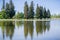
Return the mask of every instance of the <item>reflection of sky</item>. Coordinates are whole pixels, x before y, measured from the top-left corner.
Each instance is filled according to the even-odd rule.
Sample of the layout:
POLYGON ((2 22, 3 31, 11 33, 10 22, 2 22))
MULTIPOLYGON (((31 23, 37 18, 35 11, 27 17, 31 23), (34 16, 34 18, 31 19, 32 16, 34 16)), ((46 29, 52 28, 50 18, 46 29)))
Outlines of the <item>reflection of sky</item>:
MULTIPOLYGON (((38 40, 40 39, 43 40, 60 40, 60 20, 53 20, 55 21, 50 21, 50 30, 45 32, 44 34, 40 35, 36 38, 38 38, 38 40)), ((35 35, 35 37, 36 37, 36 36, 35 35)))
MULTIPOLYGON (((40 40, 41 39, 41 40, 57 40, 60 39, 60 31, 59 30, 60 30, 60 27, 59 26, 60 26, 59 20, 53 21, 50 22, 50 30, 49 31, 46 30, 46 32, 44 32, 42 34, 38 34, 38 37, 36 32, 36 25, 34 24, 35 27, 34 27, 34 32, 33 32, 33 40, 40 40)), ((25 37, 24 37, 24 32, 23 31, 24 31, 24 27, 19 27, 19 29, 17 27, 16 30, 15 30, 16 32, 15 32, 15 37, 13 37, 13 40, 16 36, 19 36, 16 38, 17 39, 21 38, 21 40, 24 40, 25 37), (20 30, 18 31, 18 30, 20 30)), ((31 40, 31 36, 28 33, 27 40, 31 40)), ((35 22, 34 22, 35 23, 35 22)))
MULTIPOLYGON (((49 31, 47 30, 41 34, 39 33, 37 37, 36 28, 36 23, 35 25, 36 22, 34 20, 34 27, 33 31, 34 29, 33 36, 33 40, 41 40, 39 39, 44 40, 56 40, 60 39, 60 20, 54 20, 50 21, 50 27, 49 31)), ((15 23, 15 27, 13 35, 12 40, 25 40, 24 31, 24 24, 18 28, 18 27, 15 23)), ((2 40, 3 39, 2 36, 3 35, 2 32, 2 28, 0 26, 0 39, 2 40)), ((30 32, 29 34, 28 32, 27 40, 31 40, 30 32)), ((8 36, 7 38, 5 34, 5 40, 9 40, 8 36)), ((45 27, 45 26, 44 25, 44 27, 45 27)), ((48 27, 48 26, 47 25, 47 27, 48 27)))
MULTIPOLYGON (((33 0, 34 2, 35 9, 36 7, 37 2, 38 4, 47 8, 48 9, 50 9, 52 15, 53 14, 57 13, 55 14, 60 13, 60 7, 59 3, 60 5, 60 0, 33 0)), ((16 11, 23 12, 24 10, 23 11, 24 7, 24 3, 26 0, 12 0, 14 1, 15 9, 16 11)), ((1 11, 2 4, 2 0, 0 0, 0 9, 1 11)), ((27 0, 28 2, 29 6, 30 4, 30 3, 32 0, 27 0)), ((7 3, 9 0, 6 0, 7 3)))
POLYGON ((1 31, 2 31, 0 26, 0 38, 2 40, 2 32, 1 31))

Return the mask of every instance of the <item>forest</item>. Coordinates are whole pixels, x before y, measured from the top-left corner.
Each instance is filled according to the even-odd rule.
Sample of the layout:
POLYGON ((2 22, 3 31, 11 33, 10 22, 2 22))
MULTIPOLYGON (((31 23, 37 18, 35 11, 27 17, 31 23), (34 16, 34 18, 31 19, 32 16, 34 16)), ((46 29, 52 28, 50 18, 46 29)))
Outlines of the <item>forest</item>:
POLYGON ((15 7, 13 1, 11 0, 9 1, 9 3, 6 3, 6 5, 5 5, 5 0, 2 0, 3 4, 0 12, 0 19, 20 19, 21 17, 22 19, 34 19, 35 17, 36 19, 41 19, 44 18, 45 19, 45 18, 51 18, 51 14, 49 8, 48 10, 46 8, 42 6, 39 6, 38 3, 36 7, 37 7, 36 10, 35 10, 35 8, 34 8, 34 2, 32 0, 31 2, 30 5, 28 5, 27 1, 25 1, 25 3, 24 3, 24 12, 17 12, 15 11, 15 7), (35 10, 35 11, 34 11, 35 10))

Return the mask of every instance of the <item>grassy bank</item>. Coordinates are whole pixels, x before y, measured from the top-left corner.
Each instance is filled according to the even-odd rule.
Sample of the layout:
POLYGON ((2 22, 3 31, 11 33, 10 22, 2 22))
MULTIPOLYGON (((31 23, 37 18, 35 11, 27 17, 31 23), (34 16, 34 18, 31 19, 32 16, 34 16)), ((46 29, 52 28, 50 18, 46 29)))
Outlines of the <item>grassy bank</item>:
POLYGON ((0 19, 0 21, 46 21, 55 20, 59 19, 60 21, 60 18, 52 18, 48 19, 0 19))

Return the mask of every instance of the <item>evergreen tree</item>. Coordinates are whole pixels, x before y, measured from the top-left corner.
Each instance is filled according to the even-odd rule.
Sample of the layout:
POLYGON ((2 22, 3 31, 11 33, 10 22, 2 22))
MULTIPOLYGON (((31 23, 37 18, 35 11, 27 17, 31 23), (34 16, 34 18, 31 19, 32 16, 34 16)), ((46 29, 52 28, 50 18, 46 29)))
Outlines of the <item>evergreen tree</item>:
POLYGON ((40 6, 40 19, 44 18, 43 17, 43 8, 44 7, 40 6))
POLYGON ((5 0, 3 0, 3 4, 2 9, 5 9, 5 0))
POLYGON ((10 18, 10 14, 9 16, 10 12, 9 5, 10 4, 6 3, 6 10, 5 8, 6 12, 6 18, 10 18))
POLYGON ((6 5, 6 14, 7 18, 12 18, 15 14, 14 6, 12 0, 10 0, 10 1, 9 5, 7 2, 6 5))
POLYGON ((34 5, 32 0, 31 3, 29 10, 29 18, 34 18, 34 5))
POLYGON ((47 18, 47 15, 46 8, 44 8, 44 13, 43 17, 46 18, 47 18))
POLYGON ((28 19, 28 13, 29 11, 27 1, 25 1, 24 12, 24 18, 28 19))
POLYGON ((37 3, 36 14, 36 18, 40 18, 40 9, 37 3))
POLYGON ((47 18, 50 18, 50 10, 48 8, 47 13, 47 18))
POLYGON ((15 14, 14 6, 12 0, 10 0, 9 9, 10 7, 10 15, 9 13, 11 19, 15 14))

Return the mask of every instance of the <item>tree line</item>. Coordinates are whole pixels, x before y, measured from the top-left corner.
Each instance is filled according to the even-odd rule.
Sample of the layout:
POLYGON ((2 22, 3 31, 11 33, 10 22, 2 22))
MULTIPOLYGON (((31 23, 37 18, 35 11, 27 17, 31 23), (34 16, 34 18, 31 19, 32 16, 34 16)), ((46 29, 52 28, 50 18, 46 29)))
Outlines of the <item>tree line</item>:
POLYGON ((45 7, 44 9, 41 5, 40 7, 37 3, 36 14, 34 11, 34 5, 32 0, 29 8, 28 4, 26 0, 25 4, 24 9, 24 18, 29 19, 30 18, 34 18, 34 14, 36 18, 41 18, 39 19, 46 18, 50 18, 51 13, 50 15, 50 10, 48 9, 47 11, 45 7))
POLYGON ((24 14, 23 12, 19 13, 18 11, 16 15, 15 16, 16 11, 14 10, 15 8, 13 3, 12 0, 9 1, 11 2, 7 3, 6 2, 6 6, 4 6, 5 2, 4 1, 6 0, 3 0, 2 12, 1 10, 0 13, 0 18, 2 18, 3 20, 3 18, 7 19, 14 18, 19 18, 17 19, 21 18, 30 19, 36 18, 40 19, 45 18, 50 18, 51 14, 50 15, 50 10, 48 9, 47 11, 45 7, 44 9, 43 7, 38 5, 37 3, 37 7, 35 12, 34 10, 34 4, 32 0, 30 6, 28 5, 27 1, 25 1, 24 6, 24 14))
POLYGON ((5 7, 4 3, 5 5, 5 0, 3 0, 2 12, 1 10, 0 14, 0 18, 3 19, 8 19, 12 18, 15 14, 14 5, 12 1, 13 0, 9 0, 11 1, 8 3, 7 2, 5 7))

